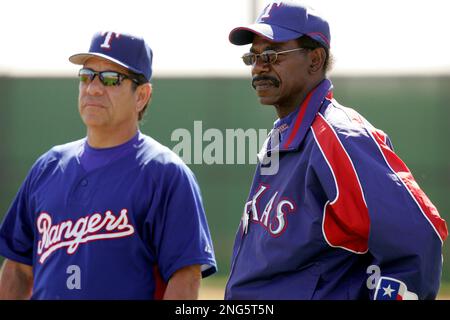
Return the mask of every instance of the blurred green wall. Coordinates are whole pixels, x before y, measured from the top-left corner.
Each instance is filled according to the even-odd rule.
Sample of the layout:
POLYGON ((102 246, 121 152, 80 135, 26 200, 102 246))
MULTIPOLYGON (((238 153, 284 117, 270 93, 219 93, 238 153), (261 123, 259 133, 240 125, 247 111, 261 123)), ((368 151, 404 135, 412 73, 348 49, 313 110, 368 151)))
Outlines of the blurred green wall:
MULTIPOLYGON (((410 168, 419 184, 438 208, 442 216, 450 223, 450 152, 448 139, 450 135, 450 110, 448 106, 450 99, 450 77, 357 77, 332 77, 335 88, 335 98, 343 105, 354 108, 364 115, 372 124, 388 133, 398 154, 410 168)), ((7 210, 18 188, 35 159, 54 145, 61 144, 84 136, 84 129, 77 112, 78 83, 76 79, 58 78, 0 78, 0 217, 7 210)), ((209 128, 216 128, 221 130, 241 128, 270 129, 276 117, 272 107, 259 105, 248 79, 238 78, 196 78, 170 79, 153 79, 154 96, 140 130, 172 148, 179 142, 170 140, 172 132, 178 128, 185 128, 193 132, 194 121, 202 120, 203 132, 209 128)), ((221 274, 226 275, 229 270, 229 262, 233 241, 254 171, 254 165, 204 165, 189 165, 195 173, 200 184, 221 274)), ((450 282, 450 244, 444 245, 444 279, 450 282)))

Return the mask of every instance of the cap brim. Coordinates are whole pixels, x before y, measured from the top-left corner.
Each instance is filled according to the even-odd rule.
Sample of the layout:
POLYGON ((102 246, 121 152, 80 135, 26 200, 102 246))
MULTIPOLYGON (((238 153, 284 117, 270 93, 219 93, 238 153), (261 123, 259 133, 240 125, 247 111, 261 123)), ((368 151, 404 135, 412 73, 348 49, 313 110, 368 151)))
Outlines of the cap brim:
POLYGON ((229 41, 236 45, 245 45, 253 42, 254 35, 257 35, 268 40, 276 42, 283 42, 291 40, 296 39, 304 35, 305 34, 300 33, 287 29, 262 23, 258 23, 243 27, 238 27, 232 30, 229 35, 229 41))
POLYGON ((69 61, 73 63, 78 65, 82 65, 89 59, 95 57, 104 59, 119 65, 126 68, 126 69, 130 70, 135 73, 140 74, 141 74, 141 72, 117 60, 106 55, 99 53, 92 52, 90 53, 82 53, 73 55, 69 57, 69 61))

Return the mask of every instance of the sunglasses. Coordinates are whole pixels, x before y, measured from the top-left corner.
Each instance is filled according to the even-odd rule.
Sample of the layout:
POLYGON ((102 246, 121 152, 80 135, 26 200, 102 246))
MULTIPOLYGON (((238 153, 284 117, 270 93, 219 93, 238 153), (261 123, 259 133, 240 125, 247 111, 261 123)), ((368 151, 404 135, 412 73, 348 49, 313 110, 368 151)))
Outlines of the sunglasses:
POLYGON ((88 68, 83 68, 79 70, 78 76, 79 76, 80 82, 87 84, 93 81, 96 75, 104 86, 119 86, 124 79, 129 79, 139 85, 139 81, 135 78, 115 71, 104 71, 98 72, 88 68))
POLYGON ((251 65, 255 65, 257 61, 257 58, 260 57, 262 62, 265 64, 272 64, 276 62, 278 57, 278 55, 296 51, 305 50, 307 50, 307 48, 298 48, 294 49, 282 51, 268 50, 266 50, 259 54, 257 54, 250 52, 243 55, 242 58, 244 64, 249 66, 251 65))

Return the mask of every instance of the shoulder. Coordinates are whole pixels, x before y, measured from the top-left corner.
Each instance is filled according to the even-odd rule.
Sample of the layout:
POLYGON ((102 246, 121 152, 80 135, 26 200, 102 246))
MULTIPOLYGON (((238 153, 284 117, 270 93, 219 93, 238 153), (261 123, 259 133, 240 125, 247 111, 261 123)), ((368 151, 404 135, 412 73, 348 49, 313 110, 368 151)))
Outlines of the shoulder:
POLYGON ((30 170, 28 174, 27 179, 30 183, 37 180, 45 174, 45 172, 53 172, 57 168, 65 169, 70 161, 76 157, 85 140, 84 138, 79 140, 60 145, 55 146, 43 154, 35 161, 30 170))
POLYGON ((375 137, 382 136, 384 140, 388 138, 382 130, 376 128, 365 118, 354 109, 340 105, 334 98, 332 101, 325 109, 318 113, 313 123, 312 128, 316 136, 319 135, 323 138, 329 137, 331 139, 339 138, 342 143, 369 142, 375 140, 375 137))
POLYGON ((171 176, 180 174, 194 177, 192 172, 179 156, 174 152, 151 137, 141 133, 139 137, 137 159, 140 166, 151 171, 155 174, 171 175, 171 176))
POLYGON ((76 157, 81 148, 87 139, 85 138, 78 140, 66 143, 67 144, 58 145, 53 147, 45 154, 44 155, 48 157, 54 157, 60 159, 64 159, 74 157, 76 157))
POLYGON ((62 145, 58 145, 53 147, 38 158, 34 165, 34 167, 42 169, 49 165, 58 163, 57 164, 61 165, 66 164, 72 159, 76 157, 86 139, 81 139, 76 141, 70 142, 62 145))
POLYGON ((332 100, 332 102, 316 116, 311 127, 314 144, 319 148, 315 149, 317 153, 323 155, 329 163, 340 163, 335 167, 342 167, 342 162, 347 163, 349 168, 354 167, 353 161, 366 164, 375 162, 383 163, 383 150, 392 150, 392 146, 388 137, 383 131, 376 128, 368 122, 365 118, 352 108, 345 107, 332 100))
POLYGON ((365 118, 356 111, 354 109, 340 105, 336 100, 332 100, 332 101, 329 105, 323 112, 318 114, 318 117, 328 124, 336 133, 341 134, 357 134, 364 135, 367 121, 365 118))

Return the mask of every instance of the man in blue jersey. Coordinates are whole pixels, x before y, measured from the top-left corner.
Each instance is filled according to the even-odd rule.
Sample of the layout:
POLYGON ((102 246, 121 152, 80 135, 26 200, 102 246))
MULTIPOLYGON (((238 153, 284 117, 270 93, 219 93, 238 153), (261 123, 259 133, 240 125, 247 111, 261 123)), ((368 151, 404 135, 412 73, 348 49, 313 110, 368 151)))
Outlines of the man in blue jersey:
POLYGON ((139 131, 139 122, 151 97, 152 51, 143 38, 114 32, 102 32, 94 35, 88 52, 74 55, 69 58, 72 63, 82 65, 79 75, 79 112, 87 130, 87 138, 54 147, 37 160, 28 174, 4 219, 0 229, 0 254, 6 257, 0 277, 0 299, 197 299, 199 290, 200 280, 216 271, 215 257, 198 185, 192 172, 172 151, 139 131))
POLYGON ((394 152, 389 138, 355 111, 340 105, 333 97, 331 81, 326 77, 330 64, 330 30, 326 20, 310 9, 296 2, 276 1, 267 6, 253 25, 232 29, 229 38, 234 45, 251 44, 250 50, 242 57, 245 64, 251 67, 252 83, 261 104, 275 106, 278 117, 261 153, 261 160, 257 167, 233 249, 230 274, 225 293, 225 299, 435 299, 439 288, 442 266, 442 245, 448 234, 446 223, 439 215, 435 207, 417 184, 408 168, 394 152), (275 163, 277 170, 265 170, 275 163))

